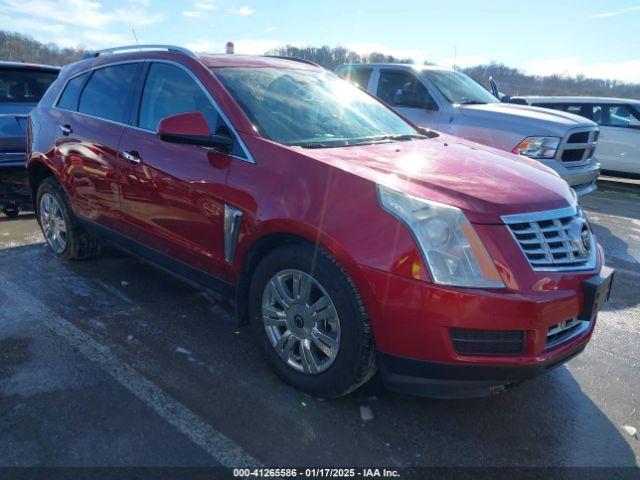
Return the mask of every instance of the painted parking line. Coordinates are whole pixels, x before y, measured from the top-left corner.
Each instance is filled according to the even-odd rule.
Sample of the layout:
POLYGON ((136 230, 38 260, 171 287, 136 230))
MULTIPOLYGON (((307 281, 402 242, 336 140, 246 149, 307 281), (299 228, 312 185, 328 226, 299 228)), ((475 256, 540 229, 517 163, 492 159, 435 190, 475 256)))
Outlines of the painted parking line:
POLYGON ((262 464, 233 441, 207 423, 200 417, 119 358, 107 346, 100 343, 65 319, 50 310, 43 304, 25 291, 15 287, 12 283, 0 276, 0 287, 9 299, 19 299, 19 303, 11 308, 11 316, 15 318, 36 318, 42 320, 47 327, 90 360, 96 363, 119 383, 152 409, 166 421, 173 426, 206 452, 223 467, 231 468, 238 467, 258 467, 262 464))

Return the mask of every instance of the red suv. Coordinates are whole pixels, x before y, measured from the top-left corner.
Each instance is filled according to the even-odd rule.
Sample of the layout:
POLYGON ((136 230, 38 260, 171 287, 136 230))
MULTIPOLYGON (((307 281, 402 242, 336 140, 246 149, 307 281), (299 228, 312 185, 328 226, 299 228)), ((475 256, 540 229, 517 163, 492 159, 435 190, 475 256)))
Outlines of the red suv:
POLYGON ((232 299, 239 322, 251 322, 271 368, 287 382, 312 395, 331 398, 351 392, 379 370, 386 385, 397 390, 438 397, 476 396, 496 391, 557 366, 583 350, 593 330, 597 312, 608 297, 613 272, 603 266, 603 254, 568 184, 537 162, 435 132, 421 130, 360 89, 309 62, 292 59, 227 55, 197 55, 174 46, 136 46, 97 52, 65 69, 30 115, 28 170, 39 222, 51 251, 70 260, 96 256, 104 239, 183 278, 232 299))

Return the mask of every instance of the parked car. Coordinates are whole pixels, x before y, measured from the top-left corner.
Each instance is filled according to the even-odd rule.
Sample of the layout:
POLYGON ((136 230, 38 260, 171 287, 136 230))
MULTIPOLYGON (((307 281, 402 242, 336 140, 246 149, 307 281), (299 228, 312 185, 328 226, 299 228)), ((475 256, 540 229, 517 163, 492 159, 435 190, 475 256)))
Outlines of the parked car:
POLYGON ((495 391, 558 366, 584 349, 593 331, 598 311, 608 296, 613 273, 603 266, 603 254, 569 186, 549 169, 535 161, 444 134, 423 133, 381 102, 331 73, 306 61, 276 58, 194 54, 178 47, 132 47, 98 52, 66 68, 30 116, 28 170, 39 222, 51 251, 69 260, 97 255, 104 239, 181 277, 232 299, 239 322, 250 322, 268 363, 283 380, 309 394, 328 398, 346 394, 368 380, 379 367, 386 385, 397 390, 441 397, 480 395, 495 391))
POLYGON ((335 72, 354 82, 378 97, 417 125, 468 139, 483 144, 536 159, 554 170, 573 187, 579 196, 595 191, 600 166, 594 154, 598 136, 598 127, 593 122, 572 114, 556 112, 524 106, 503 103, 468 76, 460 72, 439 67, 389 64, 365 64, 361 65, 340 65, 335 72))
POLYGON ((21 209, 31 209, 31 195, 28 184, 26 169, 26 132, 27 114, 39 101, 49 86, 57 77, 60 68, 48 66, 9 62, 0 62, 0 211, 11 217, 16 217, 21 209))
POLYGON ((553 97, 527 96, 525 97, 512 97, 511 102, 564 111, 585 117, 599 125, 601 133, 596 151, 597 158, 601 163, 604 171, 618 175, 625 174, 640 175, 640 100, 599 97, 567 97, 559 96, 553 97))

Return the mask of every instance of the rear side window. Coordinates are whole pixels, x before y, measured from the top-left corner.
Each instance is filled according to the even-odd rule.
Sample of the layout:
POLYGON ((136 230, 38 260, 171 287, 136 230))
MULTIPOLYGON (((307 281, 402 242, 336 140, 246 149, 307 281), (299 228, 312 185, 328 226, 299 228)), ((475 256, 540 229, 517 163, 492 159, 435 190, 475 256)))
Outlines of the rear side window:
POLYGON ((124 123, 127 118, 128 110, 130 103, 130 95, 131 89, 135 82, 139 63, 116 65, 95 70, 88 81, 81 94, 78 112, 110 120, 124 123))
POLYGON ((370 78, 373 70, 370 68, 359 68, 349 67, 345 71, 341 72, 341 76, 347 80, 352 82, 364 89, 367 89, 370 78))
POLYGON ((35 67, 33 68, 4 68, 0 69, 0 103, 37 103, 42 97, 48 88, 56 79, 58 75, 57 71, 41 70, 35 67))
POLYGON ((60 108, 67 110, 76 111, 78 107, 79 96, 82 88, 84 85, 89 74, 85 73, 71 79, 66 85, 57 105, 60 108))
POLYGON ((424 85, 420 82, 416 76, 408 72, 401 71, 383 70, 381 73, 377 93, 378 97, 390 105, 398 107, 419 108, 424 108, 437 110, 437 106, 424 85))
MULTIPOLYGON (((233 137, 231 132, 204 91, 188 73, 179 67, 162 63, 153 63, 150 68, 146 79, 141 101, 138 124, 140 128, 156 132, 159 121, 164 118, 181 113, 194 112, 201 112, 205 117, 212 133, 229 135, 233 137)), ((237 142, 233 143, 232 150, 233 155, 241 157, 246 156, 237 142)))

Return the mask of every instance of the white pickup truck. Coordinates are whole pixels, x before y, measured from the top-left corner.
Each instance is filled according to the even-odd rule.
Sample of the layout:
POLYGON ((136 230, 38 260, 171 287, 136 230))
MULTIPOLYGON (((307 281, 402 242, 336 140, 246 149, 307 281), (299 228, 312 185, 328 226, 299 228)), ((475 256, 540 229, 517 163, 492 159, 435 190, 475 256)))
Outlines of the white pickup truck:
POLYGON ((395 64, 340 65, 335 72, 374 94, 419 126, 458 136, 483 144, 536 159, 554 170, 573 187, 578 195, 590 193, 597 188, 595 183, 601 167, 594 154, 599 134, 598 126, 592 121, 570 113, 521 105, 503 103, 467 75, 453 70, 438 67, 395 64))

